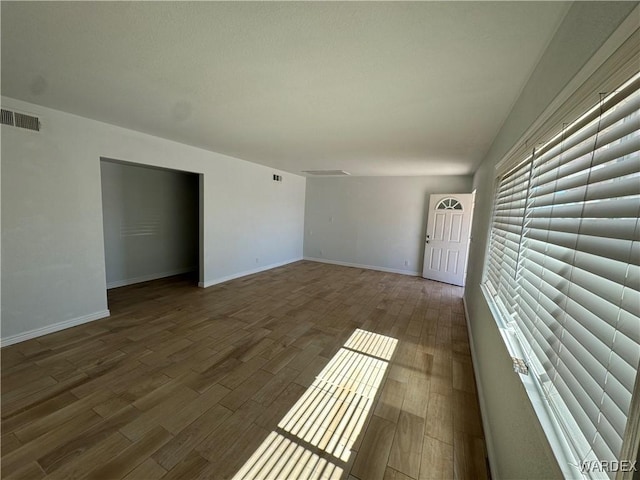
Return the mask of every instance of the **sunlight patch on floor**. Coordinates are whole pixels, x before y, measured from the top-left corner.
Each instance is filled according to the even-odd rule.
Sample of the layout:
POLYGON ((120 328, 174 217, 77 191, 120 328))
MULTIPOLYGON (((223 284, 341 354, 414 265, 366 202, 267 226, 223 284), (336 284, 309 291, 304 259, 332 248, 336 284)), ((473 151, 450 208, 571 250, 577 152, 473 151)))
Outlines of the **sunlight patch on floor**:
POLYGON ((320 373, 313 383, 279 423, 276 430, 270 434, 233 478, 237 480, 244 479, 263 479, 302 478, 312 480, 341 478, 352 454, 351 450, 363 427, 396 346, 397 339, 357 329, 320 373))

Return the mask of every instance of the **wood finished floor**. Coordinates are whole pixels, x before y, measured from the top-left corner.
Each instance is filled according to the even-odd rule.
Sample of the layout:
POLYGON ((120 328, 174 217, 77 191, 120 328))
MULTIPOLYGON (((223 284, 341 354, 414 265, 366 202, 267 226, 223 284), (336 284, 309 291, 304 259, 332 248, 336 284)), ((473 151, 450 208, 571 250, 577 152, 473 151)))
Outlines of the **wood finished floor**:
POLYGON ((1 469, 2 479, 165 479, 232 478, 244 466, 245 473, 256 450, 271 452, 260 473, 248 477, 298 478, 393 479, 487 479, 485 450, 461 297, 462 289, 413 277, 309 262, 300 262, 202 290, 185 278, 177 277, 111 290, 108 294, 111 317, 1 349, 2 375, 1 469), (337 425, 346 412, 359 412, 361 431, 342 436, 342 453, 304 435, 282 428, 281 420, 316 387, 321 371, 331 370, 339 351, 377 362, 383 375, 378 389, 375 382, 358 377, 358 385, 368 387, 373 400, 358 410, 346 404, 352 393, 342 382, 332 399, 334 407, 307 407, 307 432, 332 434, 347 427, 337 425), (371 353, 342 348, 356 330, 388 342, 397 340, 390 363, 371 353), (298 465, 289 471, 285 463, 293 458, 298 465), (312 416, 313 408, 325 410, 312 416))

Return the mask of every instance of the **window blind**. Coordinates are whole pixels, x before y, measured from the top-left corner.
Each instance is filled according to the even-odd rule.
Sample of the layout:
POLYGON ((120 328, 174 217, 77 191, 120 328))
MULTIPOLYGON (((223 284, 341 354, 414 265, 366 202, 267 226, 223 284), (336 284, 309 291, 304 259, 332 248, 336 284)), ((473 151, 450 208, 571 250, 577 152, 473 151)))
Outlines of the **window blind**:
POLYGON ((487 269, 487 280, 492 292, 507 310, 509 314, 513 313, 515 305, 515 282, 520 244, 523 228, 523 223, 531 170, 531 156, 526 161, 503 177, 498 188, 494 205, 493 227, 491 231, 490 246, 491 253, 487 269))
POLYGON ((531 153, 524 161, 498 180, 484 281, 506 323, 513 328, 524 352, 531 372, 539 383, 578 461, 619 461, 640 356, 640 74, 618 89, 602 97, 596 106, 570 125, 564 126, 562 133, 531 153))

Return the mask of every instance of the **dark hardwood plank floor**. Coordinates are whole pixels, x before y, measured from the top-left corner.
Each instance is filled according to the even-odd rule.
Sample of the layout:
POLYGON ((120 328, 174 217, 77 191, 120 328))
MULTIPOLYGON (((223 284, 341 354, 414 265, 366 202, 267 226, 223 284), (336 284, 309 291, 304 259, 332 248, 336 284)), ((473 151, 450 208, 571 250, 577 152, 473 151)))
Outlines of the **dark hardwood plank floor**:
POLYGON ((201 290, 185 277, 174 277, 108 291, 111 317, 3 348, 2 352, 1 474, 3 479, 106 479, 287 478, 402 479, 487 478, 485 450, 460 288, 408 276, 303 261, 201 290))

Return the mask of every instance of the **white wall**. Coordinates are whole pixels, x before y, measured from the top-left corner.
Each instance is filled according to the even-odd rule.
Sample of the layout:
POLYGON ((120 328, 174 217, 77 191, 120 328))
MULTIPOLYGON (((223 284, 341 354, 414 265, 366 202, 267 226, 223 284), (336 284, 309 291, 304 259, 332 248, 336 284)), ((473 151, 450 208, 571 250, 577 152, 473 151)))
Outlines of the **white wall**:
POLYGON ((226 156, 2 96, 2 107, 39 115, 43 129, 38 133, 11 127, 2 126, 2 319, 1 336, 5 344, 107 315, 106 286, 100 172, 101 157, 203 174, 204 235, 201 283, 206 286, 261 269, 297 260, 302 257, 305 188, 305 178, 226 156), (272 173, 281 173, 284 182, 273 182, 272 173))
POLYGON ((144 167, 103 160, 101 164, 101 176, 106 273, 107 288, 111 288, 197 270, 199 255, 199 175, 150 167, 144 167))
POLYGON ((489 451, 493 478, 541 479, 562 478, 562 474, 518 375, 512 371, 512 361, 480 288, 492 208, 496 164, 521 137, 527 129, 590 58, 635 6, 637 2, 577 2, 574 3, 531 77, 481 165, 474 175, 473 184, 476 189, 476 205, 473 225, 465 299, 468 310, 474 366, 478 382, 485 434, 489 451))
POLYGON ((328 177, 307 179, 307 191, 305 211, 305 227, 304 256, 308 258, 376 268, 403 273, 416 274, 421 273, 429 196, 433 193, 471 193, 472 176, 432 176, 428 177, 328 177))

